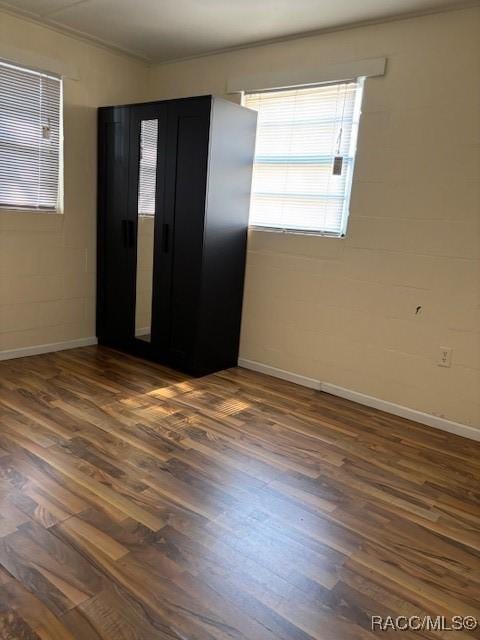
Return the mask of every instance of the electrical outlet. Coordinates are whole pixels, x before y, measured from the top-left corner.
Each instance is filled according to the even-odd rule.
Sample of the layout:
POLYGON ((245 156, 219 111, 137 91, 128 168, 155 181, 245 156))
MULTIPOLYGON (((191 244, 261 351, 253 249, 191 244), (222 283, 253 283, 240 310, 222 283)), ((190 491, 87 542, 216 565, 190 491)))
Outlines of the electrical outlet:
POLYGON ((453 349, 450 347, 442 347, 441 345, 440 350, 440 354, 438 364, 438 366, 447 367, 451 367, 452 359, 452 355, 453 349))

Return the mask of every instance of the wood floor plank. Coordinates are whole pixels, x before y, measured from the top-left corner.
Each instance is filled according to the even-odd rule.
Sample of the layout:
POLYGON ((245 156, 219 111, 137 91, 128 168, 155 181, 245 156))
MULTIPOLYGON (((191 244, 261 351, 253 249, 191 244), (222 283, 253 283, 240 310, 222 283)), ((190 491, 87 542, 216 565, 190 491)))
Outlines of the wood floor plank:
POLYGON ((102 579, 99 573, 76 551, 64 543, 50 531, 35 523, 31 522, 21 526, 17 531, 0 539, 0 562, 18 581, 22 582, 43 601, 50 604, 56 611, 63 612, 87 600, 102 588, 102 579))
MULTIPOLYGON (((24 621, 31 631, 33 638, 40 638, 40 640, 75 640, 77 636, 70 632, 61 617, 57 616, 38 598, 33 594, 22 584, 15 580, 11 580, 5 587, 1 593, 0 601, 18 618, 24 621)), ((31 636, 19 634, 11 636, 13 640, 28 640, 31 636)), ((9 638, 8 634, 4 636, 0 630, 0 639, 9 638)))
MULTIPOLYGON (((332 396, 239 368, 195 379, 105 348, 88 347, 0 363, 0 640, 367 640, 372 637, 371 616, 480 616, 480 444, 332 396)), ((407 637, 450 639, 449 632, 417 631, 407 637)), ((480 637, 479 628, 463 637, 480 637)))
POLYGON ((44 449, 27 439, 9 432, 7 435, 7 439, 12 441, 34 456, 42 460, 78 485, 83 486, 87 489, 100 497, 106 502, 122 512, 127 516, 133 517, 150 528, 154 531, 158 530, 164 525, 163 521, 139 507, 133 502, 125 498, 123 494, 112 489, 108 486, 84 473, 76 468, 66 455, 55 452, 51 449, 44 449))

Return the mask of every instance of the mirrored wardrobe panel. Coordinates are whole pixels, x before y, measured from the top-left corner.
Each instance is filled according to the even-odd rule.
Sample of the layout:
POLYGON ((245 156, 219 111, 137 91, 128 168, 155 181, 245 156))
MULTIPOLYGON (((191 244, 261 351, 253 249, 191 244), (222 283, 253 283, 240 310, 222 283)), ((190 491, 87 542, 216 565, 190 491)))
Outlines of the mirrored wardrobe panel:
POLYGON ((156 203, 156 192, 158 129, 158 119, 141 120, 140 130, 137 214, 137 250, 136 273, 135 326, 135 337, 146 342, 151 342, 151 335, 153 280, 155 207, 156 203))

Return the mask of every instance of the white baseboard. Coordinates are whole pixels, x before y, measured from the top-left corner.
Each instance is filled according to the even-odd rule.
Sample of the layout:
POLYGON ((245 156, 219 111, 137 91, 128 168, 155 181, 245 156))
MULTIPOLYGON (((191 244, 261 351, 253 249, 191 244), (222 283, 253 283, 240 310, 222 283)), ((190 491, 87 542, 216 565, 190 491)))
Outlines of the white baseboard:
POLYGON ((240 358, 238 362, 239 366, 298 384, 312 389, 319 390, 340 397, 401 417, 447 432, 474 440, 480 441, 480 429, 416 410, 336 385, 320 381, 254 361, 240 358))
POLYGON ((98 342, 96 337, 91 337, 87 338, 82 338, 63 342, 53 343, 21 348, 10 350, 0 351, 0 361, 13 359, 37 355, 64 350, 94 345, 98 342))
POLYGON ((135 336, 138 337, 149 335, 151 332, 151 328, 149 327, 143 327, 145 328, 140 328, 135 330, 135 336))
MULTIPOLYGON (((480 442, 480 429, 452 421, 384 400, 332 384, 314 379, 258 362, 240 358, 238 362, 239 366, 262 373, 309 388, 331 394, 343 398, 444 431, 480 442)), ((0 361, 31 356, 94 345, 98 342, 96 336, 68 341, 2 351, 0 351, 0 361)))
POLYGON ((242 367, 278 378, 306 387, 317 390, 321 390, 321 383, 314 379, 290 372, 261 363, 254 361, 239 358, 238 365, 242 367))
POLYGON ((321 390, 327 393, 334 395, 401 417, 447 432, 471 439, 480 441, 480 429, 423 412, 374 397, 329 383, 321 383, 321 390))

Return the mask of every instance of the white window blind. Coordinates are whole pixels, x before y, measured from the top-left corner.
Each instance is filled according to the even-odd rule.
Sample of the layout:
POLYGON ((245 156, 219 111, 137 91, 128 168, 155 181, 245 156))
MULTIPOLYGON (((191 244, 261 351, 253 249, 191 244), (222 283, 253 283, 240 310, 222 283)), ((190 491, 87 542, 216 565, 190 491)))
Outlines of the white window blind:
POLYGON ((141 122, 140 141, 140 157, 139 174, 138 197, 138 215, 147 216, 153 216, 155 212, 156 179, 157 163, 158 119, 144 120, 141 122))
POLYGON ((307 88, 245 94, 244 105, 258 111, 257 137, 250 214, 250 226, 339 236, 345 233, 347 221, 361 102, 362 83, 352 81, 307 88))
POLYGON ((45 74, 0 62, 0 207, 55 211, 61 210, 62 123, 61 103, 62 99, 61 79, 45 74))

